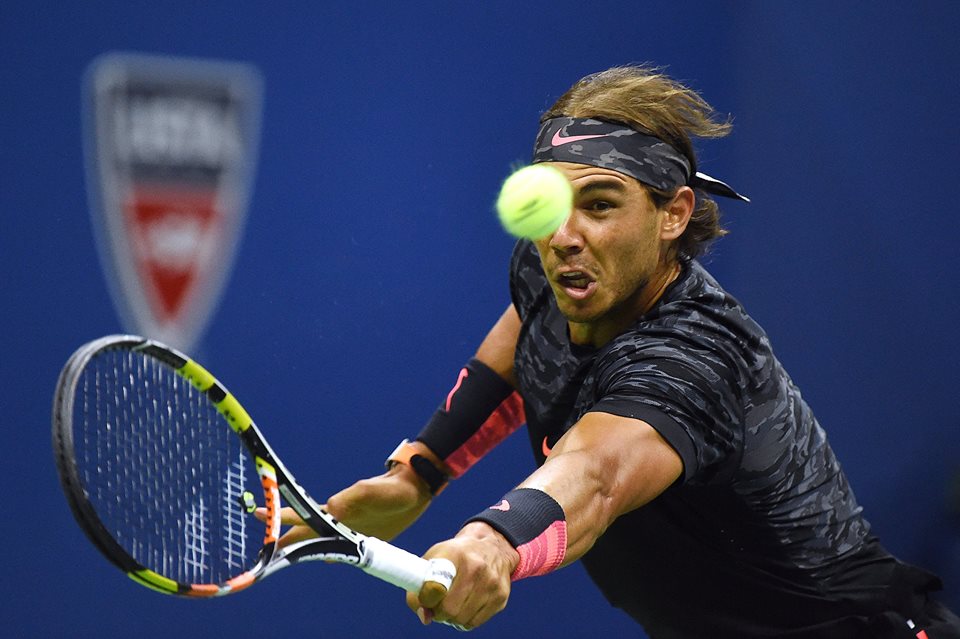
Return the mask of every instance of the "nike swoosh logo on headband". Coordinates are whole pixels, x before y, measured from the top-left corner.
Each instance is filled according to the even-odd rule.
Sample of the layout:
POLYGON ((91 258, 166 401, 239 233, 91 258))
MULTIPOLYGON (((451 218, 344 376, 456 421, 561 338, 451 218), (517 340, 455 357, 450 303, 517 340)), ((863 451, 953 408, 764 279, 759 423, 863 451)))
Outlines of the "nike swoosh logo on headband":
POLYGON ((583 140, 597 138, 606 136, 606 134, 591 134, 585 135, 565 136, 561 135, 561 130, 558 130, 554 135, 551 141, 551 145, 555 147, 565 144, 583 140))

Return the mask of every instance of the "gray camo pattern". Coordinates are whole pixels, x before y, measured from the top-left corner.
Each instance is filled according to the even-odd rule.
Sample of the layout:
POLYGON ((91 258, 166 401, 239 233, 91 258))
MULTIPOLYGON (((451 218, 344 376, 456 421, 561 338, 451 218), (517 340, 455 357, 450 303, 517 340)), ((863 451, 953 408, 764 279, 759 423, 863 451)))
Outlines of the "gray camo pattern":
MULTIPOLYGON (((739 548, 741 558, 812 571, 860 547, 870 529, 820 425, 772 350, 767 335, 696 260, 685 263, 683 273, 657 305, 624 334, 596 351, 573 347, 567 338, 566 322, 558 310, 532 243, 518 242, 511 264, 511 295, 523 322, 514 364, 524 402, 536 462, 543 463, 542 439, 552 444, 587 412, 594 410, 632 417, 643 416, 679 451, 685 463, 683 482, 657 499, 682 502, 687 510, 699 508, 698 493, 722 494, 724 503, 737 503, 737 513, 750 513, 764 547, 739 548)), ((704 506, 702 521, 712 522, 717 538, 744 527, 743 520, 723 521, 724 509, 704 506)))
POLYGON ((632 177, 649 186, 665 191, 670 191, 689 182, 692 167, 686 157, 669 144, 652 135, 648 135, 622 124, 598 120, 567 117, 558 117, 547 120, 541 127, 536 140, 532 163, 555 161, 577 163, 610 169, 632 177), (600 137, 569 142, 555 146, 552 144, 553 136, 558 132, 567 137, 586 135, 603 135, 600 137))

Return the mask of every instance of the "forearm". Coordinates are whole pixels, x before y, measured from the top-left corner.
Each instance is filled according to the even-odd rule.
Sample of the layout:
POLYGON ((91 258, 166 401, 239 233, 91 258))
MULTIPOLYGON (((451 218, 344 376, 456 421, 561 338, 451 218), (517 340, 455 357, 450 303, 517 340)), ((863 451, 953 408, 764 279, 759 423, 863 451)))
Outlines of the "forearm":
POLYGON ((620 513, 610 480, 594 464, 589 454, 583 451, 572 451, 565 453, 555 453, 555 459, 542 467, 518 487, 538 489, 551 496, 561 507, 565 515, 566 533, 566 548, 561 566, 573 563, 592 547, 595 542, 620 513))
POLYGON ((672 484, 682 473, 682 462, 677 454, 652 427, 641 421, 599 413, 588 413, 577 425, 558 441, 544 465, 531 474, 519 487, 542 490, 559 503, 566 516, 567 547, 563 565, 571 563, 583 555, 618 517, 649 502, 672 484))
POLYGON ((428 423, 417 436, 417 440, 426 445, 442 461, 444 471, 453 478, 459 477, 480 459, 524 423, 523 401, 513 387, 513 358, 520 327, 519 317, 511 305, 490 331, 480 346, 474 358, 461 370, 453 387, 428 423))
POLYGON ((682 464, 678 455, 651 426, 641 421, 602 413, 589 413, 554 446, 545 464, 495 504, 472 519, 489 525, 506 539, 519 553, 519 564, 513 579, 545 574, 582 556, 619 516, 648 502, 674 482, 682 471, 682 464))
POLYGON ((510 304, 480 345, 475 355, 476 359, 482 362, 495 372, 513 387, 517 387, 514 371, 514 356, 520 329, 522 323, 514 306, 510 304))
MULTIPOLYGON (((425 557, 445 557, 455 563, 459 573, 447 597, 435 611, 439 620, 449 619, 475 628, 506 604, 511 580, 545 574, 584 555, 617 517, 650 501, 678 478, 683 469, 679 456, 652 427, 642 421, 598 413, 589 413, 555 445, 545 464, 516 488, 463 526, 455 538, 431 547, 425 557)), ((412 594, 407 601, 416 610, 420 604, 412 594)))

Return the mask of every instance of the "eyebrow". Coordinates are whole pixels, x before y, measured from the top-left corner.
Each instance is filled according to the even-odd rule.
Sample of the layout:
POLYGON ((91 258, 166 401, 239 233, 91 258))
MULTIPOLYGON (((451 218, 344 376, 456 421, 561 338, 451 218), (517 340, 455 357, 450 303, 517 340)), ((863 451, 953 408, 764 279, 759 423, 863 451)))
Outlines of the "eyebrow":
POLYGON ((578 190, 578 195, 582 196, 583 195, 589 194, 594 191, 607 190, 612 190, 621 193, 625 193, 627 189, 623 182, 615 179, 610 178, 608 179, 598 179, 590 182, 578 190))

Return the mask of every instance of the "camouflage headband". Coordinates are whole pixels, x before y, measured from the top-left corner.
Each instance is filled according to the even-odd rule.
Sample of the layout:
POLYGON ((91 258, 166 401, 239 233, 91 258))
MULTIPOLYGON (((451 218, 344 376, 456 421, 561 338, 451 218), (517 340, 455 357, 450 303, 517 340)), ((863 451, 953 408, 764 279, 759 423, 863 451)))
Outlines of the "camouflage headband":
POLYGON ((569 162, 607 168, 632 177, 644 184, 662 191, 671 191, 680 186, 685 185, 716 195, 749 202, 748 198, 739 194, 726 184, 695 170, 685 156, 668 143, 648 133, 621 123, 586 118, 556 117, 545 121, 540 129, 534 149, 533 163, 552 161, 569 162))

